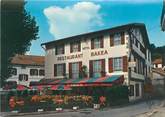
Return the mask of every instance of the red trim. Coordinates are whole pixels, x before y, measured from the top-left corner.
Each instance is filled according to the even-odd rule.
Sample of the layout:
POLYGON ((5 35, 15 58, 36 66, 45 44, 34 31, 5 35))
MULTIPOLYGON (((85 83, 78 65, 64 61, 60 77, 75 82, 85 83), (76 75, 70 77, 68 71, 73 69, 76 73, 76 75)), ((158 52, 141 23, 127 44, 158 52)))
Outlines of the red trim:
POLYGON ((72 63, 69 63, 69 78, 72 78, 72 63))
POLYGON ((113 58, 109 58, 109 72, 112 73, 113 71, 113 58))

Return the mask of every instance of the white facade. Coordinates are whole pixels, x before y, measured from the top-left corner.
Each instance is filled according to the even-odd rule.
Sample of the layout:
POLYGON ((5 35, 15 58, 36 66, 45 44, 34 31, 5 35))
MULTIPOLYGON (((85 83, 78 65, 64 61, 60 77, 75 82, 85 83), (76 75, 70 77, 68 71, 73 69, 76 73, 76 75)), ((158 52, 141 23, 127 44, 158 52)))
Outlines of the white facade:
POLYGON ((44 75, 39 75, 39 74, 38 72, 38 75, 30 75, 30 69, 37 69, 38 71, 39 72, 39 70, 44 70, 44 66, 28 66, 30 65, 23 66, 19 65, 15 65, 12 67, 17 69, 17 74, 15 75, 10 75, 12 76, 8 78, 7 81, 7 82, 10 81, 16 81, 18 85, 19 84, 27 86, 29 86, 30 82, 37 82, 44 78, 44 75), (27 80, 23 78, 23 79, 20 80, 19 77, 21 75, 27 75, 28 76, 27 80))
MULTIPOLYGON (((124 79, 124 84, 129 86, 131 85, 135 88, 131 89, 135 91, 134 95, 130 96, 130 100, 138 99, 142 97, 142 88, 146 77, 149 77, 151 70, 151 53, 145 44, 146 38, 145 39, 141 32, 142 30, 139 28, 134 27, 136 28, 133 28, 133 32, 130 34, 134 36, 133 37, 129 35, 128 31, 127 30, 123 30, 118 32, 113 33, 113 35, 118 34, 122 32, 123 33, 124 31, 124 42, 125 43, 111 46, 111 37, 109 31, 105 31, 104 33, 97 34, 97 36, 103 36, 103 43, 104 47, 102 48, 91 49, 91 43, 93 42, 90 40, 96 36, 94 35, 78 37, 82 39, 80 39, 81 51, 72 53, 70 51, 71 45, 69 39, 67 41, 63 42, 64 46, 64 54, 57 55, 55 54, 56 50, 56 45, 49 47, 49 44, 45 44, 46 49, 45 62, 45 77, 48 78, 63 78, 66 76, 55 76, 54 73, 54 64, 65 64, 65 70, 66 74, 69 74, 69 63, 82 62, 82 65, 88 66, 87 67, 88 72, 90 72, 90 68, 89 62, 93 60, 100 60, 104 59, 105 61, 105 71, 106 75, 124 75, 125 81, 124 79), (113 60, 119 57, 127 57, 125 65, 126 64, 127 64, 126 69, 128 70, 124 71, 122 70, 110 72, 110 67, 109 59, 112 58, 113 60), (128 65, 128 60, 131 55, 131 61, 137 63, 134 65, 136 66, 131 68, 131 73, 129 72, 128 65), (130 49, 132 44, 132 51, 130 49), (73 54, 74 58, 71 58, 73 54), (136 55, 132 52, 133 50, 136 55), (142 49, 143 47, 143 51, 142 53, 142 49), (129 75, 131 75, 130 79, 129 75)), ((123 62, 122 64, 121 62, 122 66, 124 66, 123 62)), ((124 59, 121 60, 124 61, 124 59)))

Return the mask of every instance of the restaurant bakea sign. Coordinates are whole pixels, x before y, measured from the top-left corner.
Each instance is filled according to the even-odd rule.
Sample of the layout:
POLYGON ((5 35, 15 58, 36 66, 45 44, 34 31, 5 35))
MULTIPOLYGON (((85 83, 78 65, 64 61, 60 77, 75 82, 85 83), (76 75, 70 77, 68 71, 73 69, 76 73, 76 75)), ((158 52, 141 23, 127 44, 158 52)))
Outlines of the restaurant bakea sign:
MULTIPOLYGON (((68 60, 73 59, 78 59, 83 57, 83 56, 82 52, 81 54, 77 54, 65 56, 61 56, 57 57, 57 60, 60 61, 68 60)), ((108 53, 108 51, 106 50, 103 50, 99 51, 95 51, 91 52, 90 56, 91 54, 91 57, 96 56, 107 55, 108 53)))

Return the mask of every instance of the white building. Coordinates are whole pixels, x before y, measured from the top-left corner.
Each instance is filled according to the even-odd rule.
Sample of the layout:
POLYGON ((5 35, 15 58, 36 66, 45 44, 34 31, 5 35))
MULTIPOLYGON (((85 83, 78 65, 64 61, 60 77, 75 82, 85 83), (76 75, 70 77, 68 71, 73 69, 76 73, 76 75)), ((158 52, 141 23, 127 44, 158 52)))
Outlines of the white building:
POLYGON ((160 57, 159 59, 155 59, 152 63, 153 63, 153 67, 156 68, 163 68, 162 59, 160 57))
POLYGON ((11 62, 12 64, 11 72, 12 76, 7 79, 7 82, 11 82, 14 81, 18 84, 24 85, 26 86, 30 86, 28 85, 32 82, 37 82, 41 80, 43 77, 44 79, 44 57, 42 56, 23 55, 17 55, 14 57, 13 58, 11 62))
POLYGON ((83 34, 62 39, 41 44, 45 49, 46 53, 45 58, 45 77, 49 79, 73 78, 79 78, 80 72, 82 66, 86 66, 88 73, 88 77, 92 78, 96 77, 100 77, 104 75, 124 75, 124 84, 130 86, 130 90, 131 94, 130 99, 137 99, 142 97, 143 91, 143 86, 145 79, 150 76, 151 68, 151 53, 149 49, 148 50, 149 45, 149 41, 146 29, 144 24, 138 23, 133 23, 112 28, 94 32, 83 34), (129 70, 129 65, 132 66, 129 70))

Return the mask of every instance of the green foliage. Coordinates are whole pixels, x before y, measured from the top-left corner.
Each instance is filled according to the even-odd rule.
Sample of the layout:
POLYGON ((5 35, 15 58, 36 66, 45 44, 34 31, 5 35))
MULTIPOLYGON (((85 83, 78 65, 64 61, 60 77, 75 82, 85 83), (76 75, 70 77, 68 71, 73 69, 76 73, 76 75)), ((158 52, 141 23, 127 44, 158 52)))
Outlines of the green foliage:
POLYGON ((35 40, 39 37, 37 37, 39 28, 36 24, 35 18, 30 15, 25 9, 25 4, 24 0, 16 0, 18 1, 13 0, 7 1, 9 0, 2 0, 1 5, 1 39, 2 37, 1 44, 1 56, 2 54, 1 61, 1 70, 1 87, 4 83, 5 79, 7 79, 9 76, 10 75, 8 70, 11 66, 11 58, 17 54, 23 54, 27 51, 28 51, 31 45, 31 41, 34 40, 35 40))
POLYGON ((152 60, 154 60, 158 58, 162 58, 162 56, 165 52, 165 45, 163 46, 157 47, 153 44, 151 44, 150 47, 152 55, 152 60))

